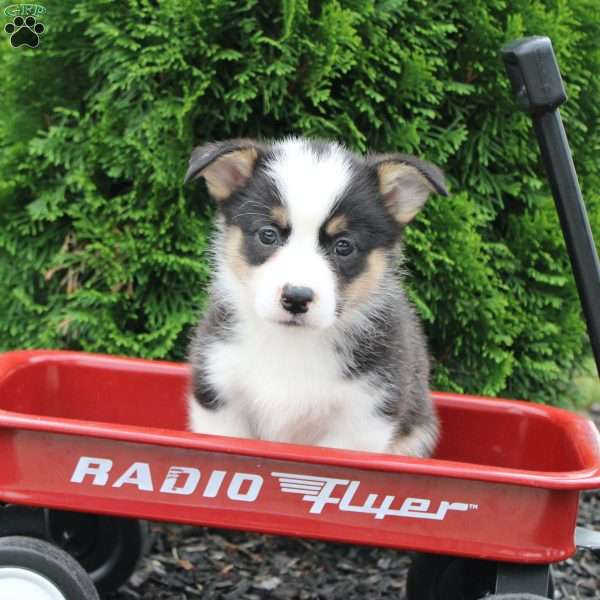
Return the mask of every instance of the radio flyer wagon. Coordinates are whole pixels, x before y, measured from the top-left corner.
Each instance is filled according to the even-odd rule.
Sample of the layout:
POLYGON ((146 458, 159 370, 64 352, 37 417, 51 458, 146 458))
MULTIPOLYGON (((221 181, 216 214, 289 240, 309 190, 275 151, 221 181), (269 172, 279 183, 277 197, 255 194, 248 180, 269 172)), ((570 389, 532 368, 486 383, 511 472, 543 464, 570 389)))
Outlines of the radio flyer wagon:
MULTIPOLYGON (((420 459, 187 433, 185 398, 189 375, 186 365, 62 351, 18 351, 0 355, 0 597, 28 600, 90 600, 117 588, 131 573, 146 544, 143 520, 167 521, 381 546, 419 551, 409 574, 408 600, 476 600, 490 594, 531 593, 551 598, 550 565, 574 554, 576 539, 600 547, 594 532, 575 531, 579 492, 600 487, 600 435, 590 420, 563 410, 522 402, 434 392, 443 434, 434 459, 420 459)), ((597 312, 594 320, 590 293, 600 294, 600 273, 565 138, 559 145, 543 145, 576 273, 597 358, 600 327, 597 312), (572 243, 573 212, 575 225, 588 230, 572 243), (561 151, 570 168, 558 173, 561 151), (577 265, 583 255, 587 270, 577 265)), ((509 72, 520 101, 533 112, 541 138, 549 131, 539 119, 549 117, 562 130, 557 107, 565 97, 549 39, 528 38, 503 49, 509 72)))

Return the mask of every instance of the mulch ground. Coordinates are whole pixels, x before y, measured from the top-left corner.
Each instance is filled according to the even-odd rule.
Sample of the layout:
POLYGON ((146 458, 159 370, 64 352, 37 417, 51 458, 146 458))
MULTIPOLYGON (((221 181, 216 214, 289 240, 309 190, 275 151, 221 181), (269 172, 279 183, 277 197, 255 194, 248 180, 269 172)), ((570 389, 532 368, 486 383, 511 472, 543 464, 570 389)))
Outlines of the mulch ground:
MULTIPOLYGON (((214 600, 253 600, 272 599, 327 600, 404 599, 409 555, 399 551, 244 533, 157 524, 153 524, 154 543, 151 550, 127 585, 112 596, 112 600, 214 600)), ((578 551, 576 555, 553 568, 556 600, 600 599, 600 556, 587 551, 578 551)), ((579 516, 579 524, 600 530, 600 492, 582 494, 579 516)), ((600 405, 592 408, 592 416, 600 425, 600 405)))

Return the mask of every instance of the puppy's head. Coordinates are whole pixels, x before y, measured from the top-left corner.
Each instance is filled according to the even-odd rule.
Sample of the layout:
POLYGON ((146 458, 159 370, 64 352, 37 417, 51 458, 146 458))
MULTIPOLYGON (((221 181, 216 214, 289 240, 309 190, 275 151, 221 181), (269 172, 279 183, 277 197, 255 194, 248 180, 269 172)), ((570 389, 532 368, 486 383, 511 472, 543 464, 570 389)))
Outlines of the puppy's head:
POLYGON ((423 205, 431 192, 447 194, 442 173, 436 166, 408 155, 396 154, 359 157, 332 143, 293 138, 269 145, 242 139, 208 144, 195 149, 191 157, 185 181, 203 176, 212 197, 217 201, 225 224, 218 266, 236 305, 243 310, 249 310, 262 319, 286 326, 331 327, 338 318, 366 304, 377 291, 383 274, 392 260, 392 250, 403 227, 409 223, 423 205))

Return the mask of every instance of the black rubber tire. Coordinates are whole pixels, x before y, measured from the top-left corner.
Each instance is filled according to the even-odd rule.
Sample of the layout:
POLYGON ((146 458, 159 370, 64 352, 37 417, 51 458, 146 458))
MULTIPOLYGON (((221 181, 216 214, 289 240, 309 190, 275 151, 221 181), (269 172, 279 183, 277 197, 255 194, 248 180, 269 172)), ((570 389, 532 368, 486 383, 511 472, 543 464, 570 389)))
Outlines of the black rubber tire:
POLYGON ((525 600, 542 598, 546 599, 554 597, 554 583, 550 572, 550 588, 548 597, 522 593, 515 593, 494 595, 496 576, 496 562, 441 555, 423 554, 417 554, 413 558, 407 577, 407 600, 494 600, 498 599, 507 600, 525 600))
POLYGON ((413 557, 408 573, 407 584, 407 600, 478 600, 488 594, 493 593, 495 585, 495 563, 486 561, 441 555, 423 554, 418 554, 413 557))
MULTIPOLYGON (((77 561, 68 554, 50 543, 39 539, 20 536, 9 536, 0 538, 0 567, 14 567, 26 569, 42 576, 54 584, 68 600, 100 600, 97 591, 89 576, 77 561)), ((0 588, 0 597, 3 592, 0 588)))
POLYGON ((52 541, 76 559, 87 572, 96 586, 100 595, 103 596, 115 591, 128 580, 133 573, 140 559, 148 549, 148 528, 146 522, 137 520, 73 512, 49 510, 47 514, 49 535, 52 541))

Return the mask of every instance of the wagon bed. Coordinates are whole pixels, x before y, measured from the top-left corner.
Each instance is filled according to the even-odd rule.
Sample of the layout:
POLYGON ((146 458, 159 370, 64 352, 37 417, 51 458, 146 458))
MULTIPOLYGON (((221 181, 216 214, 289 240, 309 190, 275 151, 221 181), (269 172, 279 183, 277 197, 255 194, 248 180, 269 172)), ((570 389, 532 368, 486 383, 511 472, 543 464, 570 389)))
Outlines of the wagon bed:
POLYGON ((600 436, 588 419, 559 409, 521 402, 444 393, 433 393, 444 431, 435 456, 430 460, 197 434, 186 431, 186 394, 189 378, 188 368, 181 364, 60 351, 23 351, 0 355, 0 502, 165 521, 232 528, 523 563, 549 563, 565 559, 574 553, 574 533, 579 491, 600 487, 600 436))

